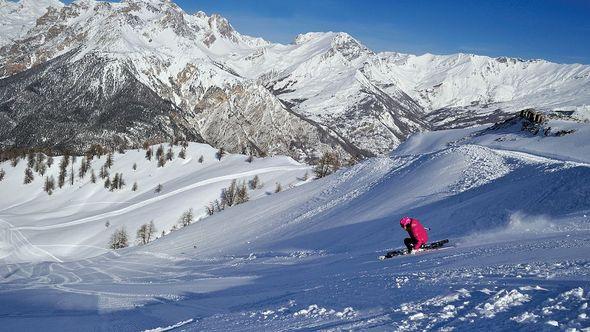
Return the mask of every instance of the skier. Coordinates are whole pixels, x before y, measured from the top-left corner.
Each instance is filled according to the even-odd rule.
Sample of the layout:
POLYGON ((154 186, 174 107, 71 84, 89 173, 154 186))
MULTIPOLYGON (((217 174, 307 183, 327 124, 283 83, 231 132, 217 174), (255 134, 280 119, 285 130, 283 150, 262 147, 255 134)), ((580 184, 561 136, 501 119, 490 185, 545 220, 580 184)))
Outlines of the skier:
POLYGON ((413 218, 407 217, 403 217, 400 221, 400 226, 409 233, 409 238, 404 238, 404 243, 408 249, 408 252, 414 254, 422 250, 421 247, 427 242, 428 238, 427 231, 418 220, 413 218))

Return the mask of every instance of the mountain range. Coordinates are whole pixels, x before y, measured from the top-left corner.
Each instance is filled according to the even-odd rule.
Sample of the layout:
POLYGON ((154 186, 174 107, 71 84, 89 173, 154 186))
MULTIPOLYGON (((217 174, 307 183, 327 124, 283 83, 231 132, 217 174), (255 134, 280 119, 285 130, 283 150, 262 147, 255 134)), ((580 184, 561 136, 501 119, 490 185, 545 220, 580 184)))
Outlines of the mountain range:
POLYGON ((325 151, 336 151, 346 158, 357 159, 390 152, 412 133, 434 129, 457 128, 498 121, 523 108, 586 109, 590 103, 590 66, 579 64, 557 64, 542 60, 526 60, 502 57, 497 58, 468 54, 436 55, 412 55, 393 52, 374 52, 347 33, 315 32, 298 35, 291 44, 284 45, 241 34, 221 15, 198 12, 191 15, 169 0, 124 0, 118 3, 90 0, 78 0, 66 5, 56 0, 22 0, 15 2, 0 0, 0 147, 49 147, 59 150, 84 150, 91 144, 134 147, 146 141, 155 142, 178 138, 207 143, 234 152, 262 155, 288 155, 300 161, 312 161, 325 151))

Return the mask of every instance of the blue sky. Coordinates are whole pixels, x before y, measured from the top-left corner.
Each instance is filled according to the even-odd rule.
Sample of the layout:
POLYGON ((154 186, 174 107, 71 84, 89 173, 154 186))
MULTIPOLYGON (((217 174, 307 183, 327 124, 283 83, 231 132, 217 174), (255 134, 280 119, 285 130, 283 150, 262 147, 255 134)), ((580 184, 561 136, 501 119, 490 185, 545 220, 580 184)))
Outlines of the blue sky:
POLYGON ((374 50, 379 51, 386 50, 418 54, 427 53, 444 54, 462 52, 494 56, 507 56, 527 58, 542 58, 557 62, 590 64, 590 0, 523 0, 517 1, 483 0, 298 0, 175 0, 175 2, 188 12, 202 10, 209 14, 218 13, 227 18, 239 32, 277 42, 290 43, 298 33, 313 31, 346 31, 374 50))

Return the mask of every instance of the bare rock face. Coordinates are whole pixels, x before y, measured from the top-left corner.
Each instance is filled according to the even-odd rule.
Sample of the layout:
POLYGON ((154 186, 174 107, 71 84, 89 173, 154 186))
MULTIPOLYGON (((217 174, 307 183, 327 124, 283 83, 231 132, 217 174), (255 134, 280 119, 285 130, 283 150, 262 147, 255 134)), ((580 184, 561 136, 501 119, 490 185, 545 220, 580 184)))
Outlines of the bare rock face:
POLYGON ((369 156, 371 152, 361 150, 343 139, 329 129, 294 113, 285 105, 265 88, 256 84, 238 84, 226 89, 216 88, 209 89, 201 101, 194 107, 194 120, 198 125, 201 133, 206 141, 216 146, 222 146, 231 151, 236 151, 258 155, 273 155, 278 154, 289 155, 298 160, 314 160, 319 153, 326 151, 337 151, 343 156, 353 155, 356 159, 369 156))

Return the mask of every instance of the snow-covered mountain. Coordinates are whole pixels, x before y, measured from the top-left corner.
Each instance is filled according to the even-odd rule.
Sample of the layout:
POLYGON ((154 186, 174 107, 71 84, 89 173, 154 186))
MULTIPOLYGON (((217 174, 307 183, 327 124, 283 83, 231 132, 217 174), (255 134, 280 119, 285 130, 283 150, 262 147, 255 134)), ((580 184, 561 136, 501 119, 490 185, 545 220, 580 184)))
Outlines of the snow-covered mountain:
MULTIPOLYGON (((315 159, 321 151, 336 150, 346 157, 356 158, 385 153, 397 146, 411 133, 433 128, 460 127, 477 123, 489 123, 524 107, 580 107, 590 103, 590 66, 556 64, 540 60, 531 61, 460 54, 446 56, 424 55, 418 56, 387 52, 375 53, 346 33, 310 33, 299 35, 289 46, 239 34, 224 17, 198 12, 190 15, 169 0, 126 0, 116 3, 91 0, 79 0, 67 5, 55 4, 36 20, 34 26, 10 23, 10 30, 19 25, 21 33, 0 49, 0 108, 5 125, 0 132, 0 143, 4 146, 69 146, 76 141, 80 147, 92 143, 135 145, 155 136, 165 140, 174 135, 197 138, 235 152, 248 151, 259 154, 285 154, 301 160, 315 159), (157 110, 141 107, 141 111, 131 111, 123 102, 148 90, 161 100, 155 104, 171 103, 181 111, 157 110), (66 109, 69 134, 64 137, 48 135, 58 119, 50 115, 46 121, 32 120, 28 113, 43 119, 45 111, 54 113, 66 109), (112 69, 95 69, 94 75, 84 76, 84 83, 95 88, 81 88, 78 75, 65 75, 59 70, 65 66, 73 73, 81 73, 90 68, 107 66, 112 69), (19 133, 22 126, 39 128, 40 134, 25 139, 19 133), (99 115, 106 125, 91 124, 90 134, 80 133, 90 131, 84 119, 99 115), (97 109, 91 100, 110 105, 115 97, 119 101, 107 111, 97 109), (121 127, 113 119, 119 112, 131 120, 121 127), (68 94, 68 103, 50 105, 43 102, 61 99, 68 94), (150 111, 162 114, 154 121, 148 121, 150 111), (65 83, 56 85, 50 77, 58 77, 65 83), (17 88, 14 83, 23 79, 29 80, 17 88), (151 136, 138 128, 150 128, 151 136), (149 114, 143 118, 137 112, 149 114)), ((34 6, 27 21, 48 7, 46 2, 21 1, 2 8, 34 6)))
POLYGON ((36 20, 47 12, 52 7, 59 10, 64 5, 58 0, 22 0, 15 2, 4 0, 0 0, 0 32, 0 47, 10 43, 23 37, 29 29, 35 26, 36 20))
MULTIPOLYGON (((21 183, 25 160, 13 168, 8 161, 0 164, 7 174, 0 184, 0 278, 1 329, 61 331, 180 329, 189 331, 336 330, 436 331, 445 330, 585 330, 589 323, 590 253, 590 128, 582 111, 571 118, 556 116, 539 125, 517 117, 498 125, 420 133, 410 137, 393 154, 372 158, 322 179, 305 182, 301 177, 310 168, 285 157, 256 159, 249 165, 244 155, 230 155, 217 162, 214 148, 191 143, 186 160, 176 158, 161 169, 143 158, 144 151, 116 155, 112 171, 126 174, 127 187, 111 192, 85 178, 55 191, 52 197, 42 192, 40 177, 29 184, 21 183), (252 200, 207 217, 145 245, 112 251, 104 247, 114 229, 126 225, 129 233, 153 219, 159 230, 168 230, 183 210, 202 207, 234 178, 250 179, 257 173, 266 186, 250 192, 252 200), (430 228, 429 240, 450 239, 450 244, 442 249, 380 261, 376 257, 392 248, 401 247, 407 234, 397 225, 401 215, 412 215, 430 228), (296 186, 281 193, 265 193, 276 181, 296 186), (128 188, 135 179, 140 184, 137 193, 128 188), (152 190, 160 181, 164 186, 160 194, 152 190), (195 160, 198 155, 205 155, 203 165, 195 160)), ((102 165, 104 158, 92 161, 93 168, 102 165)), ((55 163, 47 174, 57 171, 55 163)))

